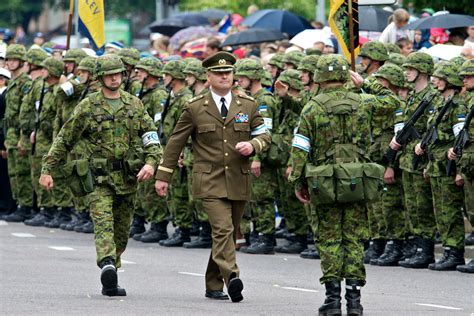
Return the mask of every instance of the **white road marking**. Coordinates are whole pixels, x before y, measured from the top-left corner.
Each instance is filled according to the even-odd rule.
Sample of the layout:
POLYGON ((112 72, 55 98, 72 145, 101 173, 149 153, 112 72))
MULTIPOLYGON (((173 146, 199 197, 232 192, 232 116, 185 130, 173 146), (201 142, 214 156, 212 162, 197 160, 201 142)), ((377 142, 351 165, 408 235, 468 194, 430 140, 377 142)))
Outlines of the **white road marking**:
POLYGON ((6 221, 2 220, 0 220, 0 226, 7 226, 8 224, 6 221))
POLYGON ((317 293, 320 291, 309 289, 293 287, 289 287, 281 286, 277 284, 275 284, 272 286, 279 288, 289 290, 305 292, 317 293))
POLYGON ((189 272, 177 272, 180 274, 194 276, 203 277, 206 275, 202 274, 189 272))
POLYGON ((48 248, 55 250, 62 251, 73 251, 74 249, 74 248, 62 246, 49 246, 48 248))
POLYGON ((124 264, 132 264, 132 265, 137 263, 134 262, 121 259, 123 260, 120 261, 124 264))
POLYGON ((118 273, 122 273, 126 271, 123 269, 118 269, 117 271, 118 273))
POLYGON ((23 238, 36 238, 36 236, 32 234, 26 233, 11 233, 13 236, 23 238))
POLYGON ((443 309, 454 310, 462 310, 462 308, 453 307, 440 305, 432 304, 419 303, 415 303, 415 305, 431 307, 439 308, 443 309))

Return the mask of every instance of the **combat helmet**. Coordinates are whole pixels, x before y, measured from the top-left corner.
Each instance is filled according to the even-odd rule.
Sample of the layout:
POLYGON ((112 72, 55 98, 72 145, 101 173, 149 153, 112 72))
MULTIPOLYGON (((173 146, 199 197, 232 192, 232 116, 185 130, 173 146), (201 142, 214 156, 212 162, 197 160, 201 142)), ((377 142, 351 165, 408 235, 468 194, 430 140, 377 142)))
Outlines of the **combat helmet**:
POLYGON ((456 64, 452 62, 448 61, 444 61, 439 63, 434 71, 432 76, 442 79, 448 83, 450 85, 456 87, 462 87, 463 83, 460 77, 459 72, 459 66, 456 64))
POLYGON ((460 69, 460 76, 474 76, 474 59, 470 59, 472 60, 466 60, 462 65, 460 69))
POLYGON ((389 63, 394 64, 400 67, 402 67, 403 63, 406 61, 406 57, 404 55, 397 53, 389 53, 389 57, 386 63, 389 63))
POLYGON ((48 57, 48 55, 43 49, 39 48, 31 48, 27 51, 26 56, 26 61, 31 65, 40 66, 43 61, 48 57))
POLYGON ((40 66, 47 70, 49 75, 49 76, 53 76, 59 78, 63 73, 64 67, 64 63, 61 61, 53 57, 47 57, 41 64, 40 66))
POLYGON ((407 67, 412 68, 417 70, 421 73, 424 73, 430 75, 432 74, 434 66, 434 63, 432 57, 426 53, 422 52, 413 52, 408 55, 405 61, 402 66, 405 68, 407 67))
POLYGON ((454 63, 458 66, 461 67, 463 63, 467 60, 465 57, 461 56, 457 56, 449 60, 450 62, 454 63))
POLYGON ((87 71, 91 74, 95 74, 94 73, 96 66, 96 62, 97 58, 90 56, 88 56, 81 60, 81 61, 78 66, 79 71, 80 70, 87 71))
POLYGON ((139 62, 140 58, 140 53, 137 49, 132 47, 133 48, 123 48, 118 51, 117 54, 122 60, 124 63, 130 65, 134 66, 139 62))
POLYGON ((399 46, 393 43, 386 43, 384 44, 386 49, 389 54, 394 53, 400 54, 401 52, 401 50, 399 46))
POLYGON ((268 62, 268 66, 269 65, 276 67, 281 70, 284 68, 284 62, 283 64, 284 54, 278 53, 277 53, 273 55, 268 62))
POLYGON ((63 60, 65 62, 74 62, 77 66, 83 58, 87 56, 86 52, 80 48, 70 48, 65 54, 63 60))
POLYGON ((313 77, 314 82, 319 83, 331 81, 339 81, 343 82, 347 81, 349 74, 349 66, 347 62, 343 56, 335 54, 328 54, 320 57, 318 61, 316 70, 313 77))
POLYGON ((97 59, 96 64, 95 73, 96 77, 101 77, 105 75, 109 75, 118 73, 122 73, 126 71, 123 63, 121 59, 118 55, 114 54, 107 54, 102 56, 97 59))
POLYGON ((380 42, 376 41, 372 41, 364 44, 361 49, 360 52, 359 56, 362 57, 370 58, 371 60, 383 62, 387 60, 388 60, 388 52, 384 44, 380 42))
POLYGON ((262 86, 267 87, 271 87, 273 83, 271 73, 269 71, 265 70, 264 71, 264 75, 261 80, 261 82, 262 86))
POLYGON ((5 59, 18 59, 24 61, 26 60, 26 50, 24 46, 20 44, 12 44, 8 46, 6 50, 5 59))
POLYGON ((403 69, 396 65, 394 64, 388 63, 380 67, 374 75, 376 77, 384 78, 385 79, 391 84, 394 86, 399 87, 403 87, 405 82, 405 77, 403 69))
POLYGON ((202 62, 200 60, 196 59, 197 60, 193 60, 188 63, 183 71, 186 74, 190 74, 194 76, 197 80, 202 81, 207 81, 207 76, 206 69, 202 66, 202 62))
POLYGON ((147 57, 140 59, 136 64, 135 68, 139 69, 143 69, 145 71, 150 75, 158 78, 162 76, 162 74, 161 70, 163 66, 162 62, 158 59, 154 57, 147 57))
POLYGON ((300 72, 297 70, 293 69, 289 69, 283 71, 278 78, 278 80, 287 85, 291 88, 299 91, 304 89, 302 88, 304 88, 300 78, 300 72))
POLYGON ((257 61, 253 59, 247 58, 242 60, 238 64, 235 71, 235 75, 238 76, 244 76, 250 79, 251 80, 260 80, 263 78, 264 74, 264 69, 262 65, 257 61))
POLYGON ((298 67, 301 61, 305 56, 305 54, 299 51, 293 51, 286 53, 283 57, 283 61, 282 59, 283 64, 290 64, 294 65, 295 69, 298 67))
POLYGON ((183 80, 185 79, 185 75, 183 71, 185 67, 185 65, 184 61, 180 60, 171 60, 165 64, 162 70, 162 74, 167 74, 176 79, 183 80))
POLYGON ((314 74, 315 69, 316 70, 318 59, 319 61, 320 55, 308 55, 310 56, 305 56, 301 61, 297 69, 301 71, 304 70, 309 72, 312 74, 314 74))

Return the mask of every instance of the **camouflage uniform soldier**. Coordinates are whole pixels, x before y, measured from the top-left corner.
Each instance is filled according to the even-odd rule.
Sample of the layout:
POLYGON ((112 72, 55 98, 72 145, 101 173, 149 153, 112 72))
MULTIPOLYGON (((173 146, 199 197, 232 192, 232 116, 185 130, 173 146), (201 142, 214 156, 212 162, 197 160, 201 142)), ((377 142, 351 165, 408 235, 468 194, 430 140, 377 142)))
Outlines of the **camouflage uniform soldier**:
POLYGON ((401 67, 402 67, 404 62, 405 62, 406 58, 405 56, 397 53, 389 53, 389 56, 387 61, 385 62, 388 63, 394 64, 401 67))
MULTIPOLYGON (((326 286, 326 300, 319 310, 319 315, 341 315, 341 281, 346 278, 346 292, 348 315, 362 315, 362 307, 360 303, 360 287, 365 284, 365 270, 363 262, 363 245, 362 240, 367 234, 367 222, 364 195, 350 203, 336 202, 342 199, 342 194, 338 194, 338 200, 330 199, 323 203, 317 183, 317 168, 323 169, 343 163, 359 163, 356 168, 366 168, 364 163, 369 159, 362 153, 368 151, 370 128, 371 103, 375 101, 371 96, 352 93, 343 87, 347 79, 349 67, 343 56, 330 54, 321 56, 318 62, 315 76, 320 84, 321 93, 303 108, 293 141, 291 157, 293 170, 289 178, 291 183, 296 184, 296 195, 302 203, 310 203, 310 194, 308 190, 311 189, 311 203, 318 219, 316 237, 318 249, 321 256, 321 266, 324 276, 319 280, 326 286), (309 189, 307 180, 312 184, 309 189)), ((329 189, 334 195, 333 175, 321 171, 321 176, 329 176, 329 189)))
MULTIPOLYGON (((455 163, 462 174, 464 183, 465 206, 469 220, 472 228, 474 226, 474 147, 472 139, 474 139, 474 123, 471 119, 470 125, 463 128, 467 128, 469 141, 462 151, 462 155, 460 160, 455 163)), ((463 80, 466 90, 464 102, 469 108, 467 113, 472 113, 474 108, 474 59, 464 62, 460 69, 460 74, 463 80)), ((474 259, 465 265, 459 265, 456 267, 457 271, 468 273, 474 273, 474 259)), ((474 232, 472 232, 465 240, 465 245, 474 245, 474 232)), ((448 152, 448 158, 452 160, 458 158, 451 147, 448 152)), ((462 114, 458 116, 462 119, 462 114)))
MULTIPOLYGON (((438 80, 436 84, 438 90, 444 98, 444 102, 436 107, 428 120, 428 127, 435 123, 443 108, 449 107, 436 128, 437 137, 426 149, 428 153, 429 162, 424 173, 429 179, 433 195, 433 202, 437 226, 440 233, 444 249, 444 256, 438 261, 429 265, 428 269, 441 271, 446 270, 455 270, 457 265, 464 265, 464 221, 462 213, 464 198, 461 188, 463 180, 461 174, 446 175, 447 157, 446 153, 464 124, 466 108, 462 99, 459 94, 463 84, 459 76, 459 67, 451 62, 442 62, 436 68, 433 74, 438 80)), ((422 156, 424 151, 418 143, 415 149, 415 154, 422 156)))
MULTIPOLYGON (((145 242, 157 242, 168 238, 167 230, 168 220, 168 213, 166 200, 158 197, 154 191, 154 181, 145 181, 138 184, 136 207, 134 218, 130 232, 130 237, 136 237, 133 235, 140 235, 133 239, 145 242), (150 230, 145 233, 145 217, 149 220, 151 224, 150 230)), ((168 95, 167 91, 162 88, 159 84, 160 77, 162 76, 161 70, 163 66, 159 60, 153 57, 148 57, 140 60, 136 65, 138 81, 142 82, 142 86, 138 95, 149 115, 153 118, 156 125, 160 124, 163 107, 168 95)))
MULTIPOLYGON (((174 173, 171 185, 171 193, 168 197, 168 206, 173 217, 173 224, 178 227, 173 236, 165 240, 160 241, 160 245, 170 247, 183 246, 184 242, 190 242, 190 231, 193 219, 193 211, 191 207, 187 184, 187 168, 183 166, 179 168, 179 172, 174 173)), ((184 108, 186 101, 192 98, 192 92, 185 86, 185 75, 183 71, 185 67, 185 63, 180 60, 169 61, 163 68, 164 83, 170 91, 171 97, 170 101, 165 104, 162 116, 161 129, 164 132, 160 136, 163 144, 166 144, 184 108)))
MULTIPOLYGON (((416 247, 416 251, 413 256, 406 256, 404 261, 399 262, 400 266, 413 268, 427 268, 430 263, 434 262, 434 238, 436 227, 433 208, 431 188, 429 183, 427 183, 423 177, 422 171, 427 163, 426 159, 416 170, 413 167, 414 147, 417 141, 413 140, 404 147, 399 159, 400 167, 402 170, 402 178, 405 206, 406 212, 409 219, 409 232, 414 236, 413 241, 416 247)), ((432 58, 428 54, 420 52, 414 52, 409 55, 403 65, 405 72, 407 81, 414 83, 415 89, 410 91, 402 117, 397 115, 395 132, 398 132, 404 125, 404 121, 409 119, 417 107, 421 102, 425 98, 429 99, 433 98, 430 106, 414 126, 421 136, 426 130, 428 116, 428 112, 432 112, 436 105, 441 101, 438 92, 429 84, 429 77, 432 73, 434 67, 432 58)), ((390 147, 395 150, 401 149, 392 139, 390 147)))
POLYGON ((359 56, 361 60, 360 64, 362 73, 360 74, 364 77, 372 74, 378 70, 384 63, 389 58, 387 50, 383 43, 376 41, 372 41, 364 44, 361 49, 359 56))
POLYGON ((278 53, 271 57, 271 58, 268 63, 269 71, 271 75, 273 81, 276 81, 284 67, 283 61, 284 57, 284 54, 278 53))
POLYGON ((31 173, 29 159, 27 150, 18 147, 20 135, 20 128, 19 115, 23 97, 30 92, 31 84, 31 80, 26 73, 22 72, 23 64, 26 58, 26 51, 24 46, 19 44, 12 44, 7 47, 6 56, 6 64, 12 75, 12 79, 9 81, 6 99, 6 106, 4 124, 6 130, 5 139, 5 146, 7 150, 7 156, 8 170, 13 196, 18 206, 16 210, 12 214, 4 216, 3 219, 7 221, 20 222, 26 219, 30 216, 31 209, 33 205, 33 189, 31 181, 31 173))
MULTIPOLYGON (((289 233, 285 237, 289 242, 285 245, 275 247, 275 251, 285 253, 300 253, 307 248, 307 243, 308 223, 304 206, 295 198, 292 186, 288 183, 287 179, 291 169, 291 164, 288 160, 289 157, 285 157, 286 161, 283 168, 279 170, 279 187, 281 194, 280 202, 281 202, 280 212, 284 216, 289 233)), ((301 75, 299 71, 293 69, 289 69, 282 72, 275 85, 276 92, 280 98, 281 107, 278 117, 279 123, 273 132, 282 136, 277 142, 281 148, 280 152, 285 152, 288 154, 293 136, 302 107, 300 91, 304 90, 300 79, 301 75)))
POLYGON ((305 56, 305 54, 299 51, 292 51, 285 54, 282 61, 284 70, 293 69, 297 69, 301 61, 305 56))
POLYGON ((75 75, 77 75, 77 68, 81 60, 87 56, 87 55, 83 49, 79 48, 72 48, 68 50, 64 56, 63 61, 65 64, 65 76, 66 74, 68 80, 74 78, 75 75))
POLYGON ((117 54, 121 59, 125 66, 126 70, 126 77, 123 84, 122 89, 130 93, 131 94, 136 96, 139 92, 141 88, 141 84, 135 75, 134 68, 140 59, 140 53, 137 49, 133 48, 123 48, 118 51, 117 54))
MULTIPOLYGON (((253 228, 259 233, 259 238, 247 248, 242 249, 243 252, 254 254, 274 254, 275 232, 275 198, 278 194, 278 178, 273 157, 268 156, 266 152, 257 155, 253 158, 251 169, 253 176, 251 197, 249 205, 251 210, 253 222, 257 225, 253 228)), ((277 129, 278 116, 279 112, 279 105, 271 93, 262 87, 261 83, 264 73, 263 66, 257 61, 250 59, 245 59, 240 63, 235 72, 240 87, 250 92, 258 106, 257 110, 263 118, 266 126, 267 130, 271 132, 273 128, 277 129)))
POLYGON ((318 59, 319 59, 319 55, 309 55, 302 59, 298 68, 301 74, 301 80, 305 89, 301 93, 302 97, 302 101, 301 101, 303 105, 307 104, 311 98, 313 96, 317 95, 319 91, 319 84, 315 83, 313 79, 318 59))
POLYGON ((97 255, 97 263, 101 269, 102 295, 121 296, 126 295, 125 290, 117 286, 117 270, 121 265, 121 256, 127 245, 130 224, 133 216, 136 182, 148 180, 153 176, 155 167, 161 155, 161 151, 155 126, 139 100, 119 88, 126 69, 117 55, 106 55, 98 59, 96 74, 102 84, 101 91, 93 94, 78 104, 69 120, 65 123, 46 156, 43 159, 43 166, 40 184, 49 190, 54 186, 51 172, 65 157, 78 141, 82 141, 85 149, 81 158, 71 163, 69 184, 79 193, 89 193, 91 216, 94 222, 95 239, 97 255), (147 163, 141 169, 143 162, 147 163))

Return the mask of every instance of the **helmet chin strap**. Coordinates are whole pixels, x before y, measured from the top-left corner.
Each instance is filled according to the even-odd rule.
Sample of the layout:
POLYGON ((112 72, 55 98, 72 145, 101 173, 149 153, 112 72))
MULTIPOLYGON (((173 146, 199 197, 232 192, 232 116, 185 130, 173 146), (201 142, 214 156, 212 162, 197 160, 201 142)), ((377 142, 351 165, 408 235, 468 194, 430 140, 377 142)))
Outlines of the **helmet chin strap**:
POLYGON ((120 89, 120 85, 117 87, 111 87, 105 84, 104 79, 103 81, 103 77, 101 77, 100 81, 104 87, 106 87, 108 90, 112 91, 116 91, 120 89))

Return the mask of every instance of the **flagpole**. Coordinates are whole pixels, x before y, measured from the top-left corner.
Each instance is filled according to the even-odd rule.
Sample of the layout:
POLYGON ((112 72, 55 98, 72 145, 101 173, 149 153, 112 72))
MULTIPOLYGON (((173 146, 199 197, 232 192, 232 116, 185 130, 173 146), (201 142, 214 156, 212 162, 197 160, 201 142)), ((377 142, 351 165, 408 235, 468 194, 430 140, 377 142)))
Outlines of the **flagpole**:
POLYGON ((67 35, 67 39, 66 50, 69 50, 70 46, 70 40, 72 29, 72 21, 74 10, 74 0, 70 0, 69 13, 68 22, 67 35))
POLYGON ((354 35, 353 16, 353 8, 352 3, 353 5, 353 0, 348 0, 349 20, 349 39, 350 45, 351 63, 351 67, 352 71, 355 71, 355 58, 354 35))

